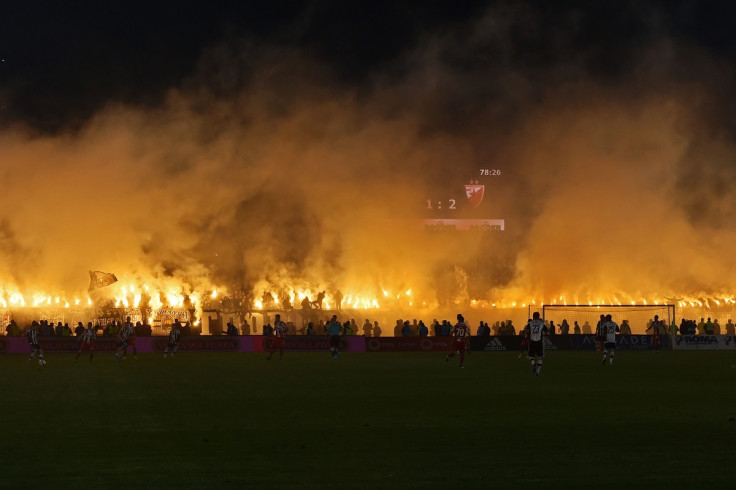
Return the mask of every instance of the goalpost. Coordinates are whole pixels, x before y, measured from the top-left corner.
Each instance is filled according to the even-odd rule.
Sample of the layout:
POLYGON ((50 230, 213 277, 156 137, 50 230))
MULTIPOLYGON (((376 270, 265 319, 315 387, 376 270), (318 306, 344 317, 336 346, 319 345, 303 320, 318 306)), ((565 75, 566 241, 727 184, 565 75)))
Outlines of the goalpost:
MULTIPOLYGON (((558 333, 563 320, 567 320, 570 327, 570 335, 574 330, 574 324, 576 320, 584 333, 594 333, 601 314, 606 315, 611 313, 613 321, 620 325, 626 320, 630 326, 632 334, 645 334, 648 326, 656 314, 667 327, 675 320, 675 304, 654 305, 571 305, 543 304, 540 313, 545 322, 554 321, 558 333)), ((529 312, 529 319, 534 311, 539 311, 539 309, 533 310, 530 305, 529 312)))

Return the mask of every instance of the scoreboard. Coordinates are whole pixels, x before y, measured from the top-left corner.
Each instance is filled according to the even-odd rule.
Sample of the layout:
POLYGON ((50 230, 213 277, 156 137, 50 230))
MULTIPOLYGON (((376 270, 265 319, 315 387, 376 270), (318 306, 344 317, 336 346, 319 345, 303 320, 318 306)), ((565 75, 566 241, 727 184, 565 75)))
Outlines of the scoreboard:
POLYGON ((439 186, 423 202, 423 216, 422 223, 426 231, 477 231, 481 232, 504 231, 505 227, 505 221, 501 215, 503 211, 503 203, 500 203, 495 191, 500 187, 503 173, 500 168, 488 169, 477 169, 474 175, 457 176, 439 186))

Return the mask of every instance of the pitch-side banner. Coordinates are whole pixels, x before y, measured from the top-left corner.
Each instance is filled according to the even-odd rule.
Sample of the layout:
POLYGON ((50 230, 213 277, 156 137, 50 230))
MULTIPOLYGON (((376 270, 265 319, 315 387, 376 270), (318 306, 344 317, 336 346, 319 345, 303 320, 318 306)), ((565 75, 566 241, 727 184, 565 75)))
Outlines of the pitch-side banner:
MULTIPOLYGON (((476 351, 484 351, 488 352, 497 351, 521 351, 522 337, 518 336, 507 336, 471 337, 471 350, 476 351)), ((571 336, 566 335, 543 336, 543 342, 545 351, 556 350, 568 350, 572 349, 571 336)))
MULTIPOLYGON (((653 338, 649 335, 616 335, 616 349, 623 350, 654 350, 653 338)), ((578 350, 593 350, 597 349, 598 342, 595 335, 585 334, 579 335, 571 335, 572 344, 572 348, 578 350)), ((670 349, 670 337, 667 335, 661 335, 659 343, 659 349, 670 349)))
POLYGON ((365 349, 370 352, 387 351, 450 351, 454 339, 451 337, 372 337, 365 339, 365 349))
MULTIPOLYGON (((178 347, 178 352, 254 352, 253 337, 207 336, 182 337, 178 347)), ((39 343, 46 353, 72 353, 77 352, 80 346, 78 337, 39 337, 39 343)), ((136 337, 135 345, 137 353, 162 353, 168 343, 168 336, 154 336, 152 337, 136 337)), ((19 354, 27 354, 31 351, 25 337, 0 337, 0 353, 19 354)), ((117 349, 118 341, 115 337, 105 337, 99 336, 95 343, 95 352, 113 352, 117 349)), ((134 350, 130 343, 127 353, 131 354, 134 350)))
MULTIPOLYGON (((329 352, 330 346, 330 341, 328 336, 324 335, 314 336, 286 336, 284 351, 320 352, 329 352)), ((339 348, 343 352, 364 352, 366 349, 365 337, 361 336, 341 336, 339 348)), ((273 336, 252 336, 253 344, 252 351, 257 352, 266 352, 270 351, 274 338, 273 336)))
POLYGON ((736 336, 728 335, 679 335, 675 337, 674 348, 677 350, 732 350, 736 349, 736 336))

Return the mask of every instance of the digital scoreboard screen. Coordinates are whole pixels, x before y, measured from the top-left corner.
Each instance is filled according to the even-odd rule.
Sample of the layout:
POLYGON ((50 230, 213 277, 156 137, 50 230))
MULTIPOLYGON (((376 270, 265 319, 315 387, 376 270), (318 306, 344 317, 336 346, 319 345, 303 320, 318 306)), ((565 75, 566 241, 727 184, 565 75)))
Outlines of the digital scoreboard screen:
POLYGON ((460 176, 438 187, 428 195, 423 204, 423 218, 422 223, 426 231, 505 231, 505 222, 501 215, 503 207, 498 201, 496 190, 501 186, 502 170, 498 168, 488 169, 477 169, 475 175, 468 175, 464 180, 460 176))

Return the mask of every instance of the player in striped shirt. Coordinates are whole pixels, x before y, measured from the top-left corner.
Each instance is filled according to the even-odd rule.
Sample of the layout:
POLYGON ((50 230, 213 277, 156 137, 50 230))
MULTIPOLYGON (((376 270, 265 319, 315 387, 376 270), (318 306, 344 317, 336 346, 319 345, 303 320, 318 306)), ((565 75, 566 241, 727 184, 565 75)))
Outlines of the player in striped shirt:
POLYGON ((280 314, 275 314, 275 321, 273 327, 273 336, 271 344, 270 353, 266 360, 271 359, 275 350, 278 349, 280 355, 279 359, 283 359, 283 352, 285 344, 285 336, 288 330, 288 326, 281 319, 280 314))
POLYGON ((458 322, 455 326, 452 335, 454 338, 452 351, 446 355, 445 361, 449 361, 457 353, 460 357, 460 368, 464 368, 464 362, 467 344, 470 337, 470 329, 464 321, 464 317, 458 313, 457 318, 458 322))
POLYGON ((127 321, 123 324, 118 333, 118 338, 119 340, 116 353, 114 355, 114 359, 118 360, 122 359, 127 351, 128 343, 131 336, 134 335, 134 331, 132 322, 130 320, 131 316, 127 316, 127 321))
POLYGON ((81 335, 80 338, 80 348, 75 358, 74 362, 77 362, 82 352, 88 350, 90 351, 90 355, 89 360, 92 361, 94 353, 94 349, 96 337, 96 333, 93 327, 92 322, 88 322, 87 327, 81 335))
POLYGON ((529 344, 528 355, 530 359, 532 370, 537 376, 541 373, 542 359, 544 354, 543 341, 543 335, 547 333, 547 328, 544 323, 540 318, 539 312, 534 312, 532 320, 528 322, 527 326, 525 328, 529 337, 529 344))
POLYGON ((605 322, 603 323, 604 347, 602 364, 605 365, 608 354, 609 365, 613 365, 613 362, 616 344, 616 334, 620 332, 620 328, 618 324, 612 320, 612 315, 608 314, 605 318, 605 322))
POLYGON ((140 325, 140 321, 134 326, 131 320, 131 316, 128 316, 125 323, 123 325, 122 329, 127 331, 127 341, 123 351, 123 359, 127 358, 127 348, 129 347, 133 348, 134 358, 137 359, 136 340, 135 328, 140 325))
POLYGON ((171 328, 169 335, 169 340, 164 353, 164 357, 165 359, 170 352, 171 355, 172 360, 178 348, 181 333, 180 324, 177 318, 171 328))
POLYGON ((34 320, 29 328, 26 330, 25 335, 27 338, 29 346, 31 351, 28 360, 30 363, 35 357, 38 353, 40 364, 45 364, 43 350, 39 343, 38 339, 39 331, 38 332, 39 326, 38 322, 34 320))
POLYGON ((604 328, 603 326, 606 320, 605 315, 601 314, 600 319, 597 323, 596 330, 597 351, 602 353, 603 349, 603 345, 605 336, 604 328))

